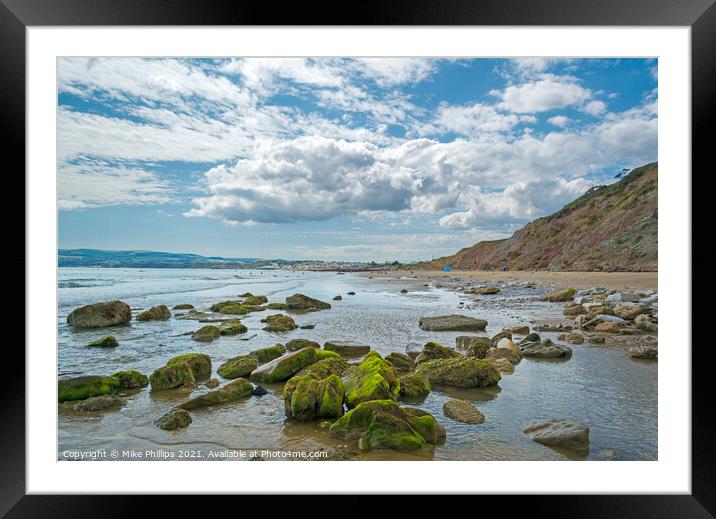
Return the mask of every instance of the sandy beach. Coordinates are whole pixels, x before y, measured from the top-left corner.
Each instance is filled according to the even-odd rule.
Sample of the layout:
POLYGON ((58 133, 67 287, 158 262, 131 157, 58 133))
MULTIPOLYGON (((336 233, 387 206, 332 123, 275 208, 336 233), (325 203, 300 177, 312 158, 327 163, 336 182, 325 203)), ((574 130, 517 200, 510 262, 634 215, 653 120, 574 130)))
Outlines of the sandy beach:
MULTIPOLYGON (((422 280, 445 279, 459 279, 481 281, 532 281, 543 284, 552 284, 558 288, 564 288, 587 289, 593 287, 602 287, 612 289, 658 289, 658 272, 558 272, 536 271, 455 271, 446 272, 442 271, 415 270, 382 271, 379 276, 397 278, 413 275, 422 280)), ((363 272, 363 276, 376 276, 375 272, 363 272)))

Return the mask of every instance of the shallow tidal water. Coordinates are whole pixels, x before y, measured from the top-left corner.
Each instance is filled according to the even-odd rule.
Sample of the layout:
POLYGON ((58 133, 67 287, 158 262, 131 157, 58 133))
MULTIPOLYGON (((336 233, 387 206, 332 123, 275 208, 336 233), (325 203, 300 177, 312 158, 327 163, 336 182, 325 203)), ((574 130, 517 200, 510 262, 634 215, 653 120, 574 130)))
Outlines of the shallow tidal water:
MULTIPOLYGON (((409 279, 392 280, 347 273, 225 270, 59 268, 58 371, 60 378, 136 369, 147 375, 176 355, 195 351, 210 355, 214 372, 226 359, 293 338, 307 338, 322 343, 328 340, 351 340, 367 344, 384 356, 392 351, 418 350, 430 340, 452 347, 461 332, 425 332, 417 326, 421 316, 460 313, 488 320, 487 335, 492 336, 505 327, 546 319, 561 319, 562 305, 537 301, 545 289, 531 289, 518 285, 504 287, 500 295, 472 297, 409 279), (245 291, 268 296, 270 302, 281 302, 296 291, 332 303, 332 310, 292 315, 299 325, 313 323, 316 328, 282 333, 263 332, 260 319, 276 311, 256 312, 240 318, 250 331, 242 335, 221 337, 210 343, 197 343, 185 334, 205 325, 193 320, 168 320, 95 330, 73 331, 65 322, 72 309, 90 303, 119 299, 131 305, 134 314, 155 305, 189 303, 201 311, 218 301, 233 298, 245 291), (104 334, 114 334, 121 344, 116 348, 86 348, 87 343, 104 334), (343 301, 331 301, 339 293, 343 301)), ((657 460, 657 363, 631 360, 625 346, 584 344, 571 346, 573 358, 560 362, 523 359, 512 374, 503 374, 498 388, 478 389, 435 388, 423 403, 410 403, 431 413, 447 430, 446 444, 418 454, 377 451, 357 454, 354 459, 393 460, 657 460), (548 418, 570 418, 590 426, 590 448, 586 457, 551 449, 529 439, 521 432, 530 422, 548 418), (483 424, 467 426, 443 416, 442 405, 449 398, 471 399, 487 418, 483 424)), ((269 394, 226 405, 192 411, 193 424, 180 431, 162 431, 152 421, 183 401, 208 391, 203 385, 192 391, 183 389, 153 392, 148 387, 130 394, 123 409, 98 416, 58 415, 58 459, 65 459, 63 451, 104 449, 220 452, 227 450, 313 450, 346 444, 330 438, 323 422, 302 423, 290 421, 283 415, 282 384, 266 385, 269 394)), ((540 333, 555 340, 557 333, 540 333)))

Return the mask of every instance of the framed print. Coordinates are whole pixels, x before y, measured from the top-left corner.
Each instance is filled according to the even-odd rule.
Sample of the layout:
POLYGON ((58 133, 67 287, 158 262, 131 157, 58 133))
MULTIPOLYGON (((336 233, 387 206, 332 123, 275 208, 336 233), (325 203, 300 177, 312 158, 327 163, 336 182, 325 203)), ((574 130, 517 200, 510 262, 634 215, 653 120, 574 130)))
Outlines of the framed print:
MULTIPOLYGON (((3 1, 2 16, 3 99, 8 150, 25 172, 25 266, 25 356, 13 359, 6 400, 4 509, 9 517, 63 516, 63 506, 84 517, 109 508, 124 516, 137 504, 133 497, 81 499, 63 494, 372 494, 565 494, 537 504, 563 515, 607 515, 616 507, 632 515, 709 517, 714 507, 707 352, 692 348, 692 263, 709 263, 692 248, 692 212, 709 206, 692 196, 692 170, 705 168, 705 138, 712 116, 714 6, 694 1, 676 10, 669 3, 607 2, 599 7, 560 2, 472 4, 465 2, 375 5, 348 21, 295 13, 221 2, 202 9, 190 2, 171 6, 3 1)), ((8 261, 9 278, 19 279, 20 261, 8 261)))

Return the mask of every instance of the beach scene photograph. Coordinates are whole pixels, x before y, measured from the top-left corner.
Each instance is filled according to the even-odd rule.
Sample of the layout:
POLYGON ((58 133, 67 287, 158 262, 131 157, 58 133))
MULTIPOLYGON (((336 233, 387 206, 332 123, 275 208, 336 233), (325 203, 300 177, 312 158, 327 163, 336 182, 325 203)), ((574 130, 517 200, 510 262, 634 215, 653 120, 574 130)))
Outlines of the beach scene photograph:
POLYGON ((66 461, 658 461, 658 60, 653 58, 195 57, 66 57, 57 59, 57 460, 66 461))

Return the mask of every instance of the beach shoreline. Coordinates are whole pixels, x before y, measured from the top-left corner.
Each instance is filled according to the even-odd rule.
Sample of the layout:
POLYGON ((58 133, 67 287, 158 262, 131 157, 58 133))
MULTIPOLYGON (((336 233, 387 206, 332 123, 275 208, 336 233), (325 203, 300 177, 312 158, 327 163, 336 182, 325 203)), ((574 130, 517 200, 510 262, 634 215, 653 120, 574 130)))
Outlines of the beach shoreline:
POLYGON ((360 272, 359 275, 367 277, 384 277, 396 279, 410 276, 417 280, 430 281, 448 281, 452 280, 490 282, 532 281, 543 285, 553 285, 557 288, 565 288, 586 289, 594 287, 602 287, 615 290, 628 289, 658 289, 658 272, 576 272, 562 271, 558 272, 550 271, 460 271, 414 270, 389 270, 378 272, 360 272))

